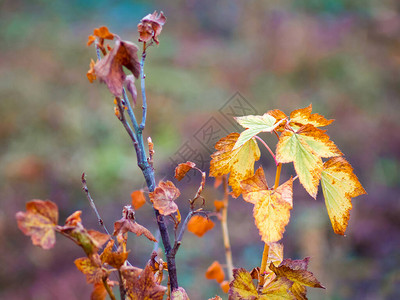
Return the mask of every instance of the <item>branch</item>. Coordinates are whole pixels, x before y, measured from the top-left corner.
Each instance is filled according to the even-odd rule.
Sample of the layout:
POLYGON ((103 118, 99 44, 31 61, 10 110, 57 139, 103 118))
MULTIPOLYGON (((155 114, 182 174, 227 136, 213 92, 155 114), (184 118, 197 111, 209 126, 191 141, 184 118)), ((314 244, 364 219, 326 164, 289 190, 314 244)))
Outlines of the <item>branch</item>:
POLYGON ((233 274, 232 272, 233 270, 232 253, 230 245, 229 233, 228 229, 227 220, 227 216, 229 197, 228 183, 227 179, 227 175, 223 175, 223 180, 224 196, 223 200, 224 206, 222 209, 221 227, 222 229, 225 252, 227 268, 229 279, 231 282, 233 279, 233 274))
POLYGON ((259 137, 256 134, 255 138, 259 140, 267 149, 271 155, 274 159, 276 166, 278 166, 278 163, 276 159, 275 155, 268 145, 259 137))
POLYGON ((143 131, 144 127, 145 128, 147 113, 147 103, 145 89, 145 83, 144 64, 146 56, 145 47, 143 52, 140 64, 140 74, 141 82, 142 102, 142 120, 139 128, 139 132, 143 131))

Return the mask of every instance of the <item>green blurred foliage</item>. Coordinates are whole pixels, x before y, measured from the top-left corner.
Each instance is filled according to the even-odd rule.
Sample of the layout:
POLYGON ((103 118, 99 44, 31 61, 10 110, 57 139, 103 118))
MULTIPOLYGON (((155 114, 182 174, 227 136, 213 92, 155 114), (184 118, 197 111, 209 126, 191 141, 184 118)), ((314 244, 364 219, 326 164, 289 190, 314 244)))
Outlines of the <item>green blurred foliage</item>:
MULTIPOLYGON (((212 115, 230 131, 236 130, 217 112, 234 93, 239 92, 261 113, 276 108, 289 112, 312 103, 314 111, 336 120, 328 132, 353 166, 369 195, 353 200, 354 207, 346 238, 334 236, 321 196, 315 202, 307 196, 299 184, 295 185, 295 205, 285 237, 285 256, 295 258, 312 257, 310 268, 328 289, 324 291, 310 291, 310 299, 400 299, 399 280, 400 258, 398 252, 399 239, 400 187, 400 118, 400 7, 397 1, 304 0, 264 1, 192 0, 171 2, 143 1, 43 1, 3 0, 0 4, 0 100, 0 192, 2 209, 0 213, 0 299, 86 299, 91 291, 72 261, 84 253, 59 236, 55 249, 48 252, 37 248, 17 229, 13 214, 24 207, 24 203, 32 198, 51 199, 61 208, 61 220, 77 209, 83 210, 84 223, 90 228, 97 228, 96 220, 81 190, 80 175, 86 172, 90 190, 108 227, 120 217, 122 206, 130 202, 130 192, 143 186, 144 182, 130 140, 113 114, 112 96, 98 82, 90 84, 86 78, 90 58, 95 58, 94 47, 86 47, 87 37, 95 26, 106 25, 124 39, 137 41, 136 25, 142 17, 156 9, 166 12, 168 20, 160 38, 160 46, 150 49, 145 67, 149 108, 146 134, 151 136, 155 145, 155 166, 158 180, 173 177, 170 159, 184 142, 192 139, 194 135, 212 115)), ((217 284, 204 279, 204 272, 214 259, 225 262, 220 229, 218 225, 201 240, 187 233, 177 258, 179 282, 189 291, 190 299, 205 299, 221 293, 217 284)), ((233 199, 230 206, 229 221, 235 266, 251 269, 259 264, 263 247, 252 219, 251 206, 239 199, 233 199)), ((131 263, 144 266, 153 247, 147 240, 131 238, 131 263)), ((178 183, 183 192, 179 203, 183 214, 187 209, 185 201, 196 191, 199 178, 195 177, 189 182, 178 183)), ((139 222, 155 232, 154 215, 149 204, 136 214, 139 222)), ((213 200, 223 196, 209 185, 205 191, 209 210, 213 200)), ((265 151, 262 161, 272 181, 274 171, 271 161, 265 151)), ((285 167, 283 177, 294 173, 290 167, 285 167)), ((140 113, 140 99, 135 111, 140 113)), ((209 153, 198 146, 203 155, 209 153)))

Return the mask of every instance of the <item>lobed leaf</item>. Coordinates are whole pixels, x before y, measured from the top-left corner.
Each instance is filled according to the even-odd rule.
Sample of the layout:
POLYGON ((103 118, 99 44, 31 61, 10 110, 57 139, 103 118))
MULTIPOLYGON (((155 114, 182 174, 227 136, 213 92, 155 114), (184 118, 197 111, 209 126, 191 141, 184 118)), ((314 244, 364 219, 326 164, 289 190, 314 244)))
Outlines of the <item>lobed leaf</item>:
POLYGON ((235 119, 240 125, 246 129, 246 130, 241 133, 233 148, 233 150, 237 149, 243 145, 248 141, 261 132, 272 132, 275 128, 276 119, 272 116, 266 113, 262 116, 256 115, 251 115, 240 117, 235 117, 235 119))
POLYGON ((292 128, 296 129, 308 124, 312 125, 315 127, 322 127, 326 126, 330 124, 334 121, 333 119, 329 120, 327 119, 323 116, 316 113, 312 114, 311 115, 312 109, 312 104, 308 105, 310 106, 304 108, 295 110, 291 112, 290 117, 290 124, 292 128))
POLYGON ((345 233, 350 215, 350 211, 352 208, 351 198, 353 198, 366 193, 366 192, 359 181, 357 177, 353 172, 352 166, 342 157, 334 157, 324 163, 321 179, 321 183, 327 209, 330 220, 335 233, 343 235, 345 233))
POLYGON ((38 200, 33 200, 26 203, 26 212, 17 212, 16 217, 19 229, 26 235, 31 236, 32 243, 45 249, 49 249, 53 247, 55 243, 55 232, 58 220, 58 207, 54 202, 47 200, 48 201, 38 200))
POLYGON ((190 300, 185 290, 181 287, 178 287, 180 288, 174 290, 171 294, 171 300, 190 300))
POLYGON ((162 12, 161 11, 159 15, 155 10, 153 14, 149 14, 144 17, 138 25, 138 31, 140 35, 139 41, 142 42, 148 42, 152 40, 152 39, 157 43, 155 44, 159 44, 158 36, 159 36, 162 30, 162 28, 166 21, 166 18, 162 12))
POLYGON ((112 249, 114 245, 114 240, 111 240, 104 249, 101 255, 100 256, 102 263, 106 263, 111 266, 117 269, 120 269, 127 259, 130 251, 124 252, 126 251, 119 251, 113 252, 112 249))
POLYGON ((217 151, 211 155, 212 159, 210 165, 210 176, 215 177, 221 176, 230 173, 228 184, 232 187, 232 195, 236 198, 242 193, 242 189, 240 185, 240 182, 254 175, 254 164, 260 157, 260 151, 257 144, 254 140, 250 140, 240 147, 234 150, 232 150, 240 135, 237 133, 232 133, 216 142, 215 148, 217 151))
POLYGON ((249 272, 242 268, 232 270, 234 279, 230 284, 229 299, 234 299, 253 300, 258 299, 258 293, 256 288, 253 283, 252 278, 249 272))
POLYGON ((99 258, 97 254, 92 256, 90 257, 92 258, 85 257, 79 258, 74 261, 75 264, 79 271, 86 275, 86 279, 88 283, 93 283, 93 284, 101 282, 104 276, 107 276, 107 271, 101 267, 101 263, 99 258))
POLYGON ((175 169, 175 177, 178 181, 182 180, 191 169, 195 167, 195 163, 188 161, 186 163, 182 163, 178 165, 175 169))
POLYGON ((243 191, 242 194, 244 200, 253 204, 256 204, 262 196, 267 196, 265 195, 269 194, 269 190, 266 179, 264 173, 263 168, 260 166, 256 171, 254 175, 251 177, 241 182, 241 187, 243 191))
POLYGON ((259 298, 261 300, 273 300, 290 299, 295 300, 299 299, 291 292, 291 289, 293 285, 293 281, 290 280, 284 277, 277 277, 269 283, 263 288, 262 293, 259 298))

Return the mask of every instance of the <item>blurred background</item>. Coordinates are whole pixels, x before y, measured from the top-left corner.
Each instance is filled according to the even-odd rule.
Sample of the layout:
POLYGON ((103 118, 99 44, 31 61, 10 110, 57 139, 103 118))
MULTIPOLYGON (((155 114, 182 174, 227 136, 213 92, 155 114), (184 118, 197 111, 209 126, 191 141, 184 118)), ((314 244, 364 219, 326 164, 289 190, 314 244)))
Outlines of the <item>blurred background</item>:
MULTIPOLYGON (((123 39, 136 42, 138 37, 136 27, 141 18, 155 10, 163 10, 168 19, 160 38, 160 45, 149 50, 145 67, 149 109, 146 134, 151 136, 155 145, 156 180, 173 179, 174 164, 191 159, 207 171, 212 147, 218 139, 238 129, 232 121, 233 115, 262 114, 268 110, 278 108, 286 112, 313 104, 313 111, 335 120, 327 132, 345 154, 368 194, 354 199, 349 226, 345 237, 335 235, 331 227, 321 192, 316 201, 309 197, 297 180, 294 186, 294 210, 283 240, 286 258, 300 259, 311 255, 310 269, 327 289, 308 291, 309 299, 400 299, 400 117, 400 2, 393 0, 299 0, 241 1, 237 0, 137 1, 41 1, 1 0, 0 5, 0 202, 0 299, 89 299, 92 288, 72 262, 83 255, 83 251, 60 235, 53 250, 46 251, 32 245, 30 238, 23 235, 16 226, 15 212, 25 209, 25 203, 32 199, 52 199, 60 208, 60 225, 74 210, 82 210, 85 227, 99 230, 95 216, 81 190, 80 175, 86 171, 89 189, 107 226, 112 229, 113 222, 121 217, 122 206, 130 203, 130 193, 145 186, 129 139, 113 112, 113 98, 103 84, 89 82, 86 77, 90 59, 95 57, 94 46, 86 47, 87 38, 95 27, 105 25, 123 39)), ((220 225, 215 218, 216 226, 201 239, 187 232, 177 257, 179 283, 188 291, 192 299, 207 299, 218 294, 226 299, 216 282, 206 280, 203 273, 214 260, 225 262, 220 225)), ((252 218, 252 206, 240 198, 229 201, 229 226, 235 266, 251 269, 260 264, 263 246, 252 218)), ((129 239, 131 263, 141 267, 148 261, 153 245, 149 241, 132 235, 129 239)), ((183 191, 178 203, 184 216, 187 211, 186 200, 195 194, 200 179, 193 174, 181 183, 173 182, 183 191)), ((152 207, 148 203, 137 212, 137 221, 156 233, 156 226, 152 207)), ((222 198, 222 190, 213 188, 214 178, 209 178, 205 192, 207 209, 213 209, 213 200, 222 198)), ((261 147, 263 157, 256 165, 263 165, 269 182, 273 182, 274 166, 268 152, 261 147)), ((284 165, 282 181, 294 173, 293 167, 284 165)), ((277 141, 268 135, 261 135, 272 147, 277 141)))

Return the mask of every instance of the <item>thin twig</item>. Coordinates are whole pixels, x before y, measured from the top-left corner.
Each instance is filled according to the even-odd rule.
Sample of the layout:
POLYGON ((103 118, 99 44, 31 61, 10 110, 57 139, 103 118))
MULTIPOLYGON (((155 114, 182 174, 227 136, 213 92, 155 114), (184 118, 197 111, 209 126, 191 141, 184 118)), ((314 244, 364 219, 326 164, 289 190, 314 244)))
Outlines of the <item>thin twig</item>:
MULTIPOLYGON (((103 284, 107 292, 111 299, 112 300, 116 300, 116 299, 110 287, 107 282, 107 279, 105 278, 102 279, 103 283, 103 284)), ((123 299, 125 298, 120 298, 123 299)))
POLYGON ((135 132, 138 132, 139 125, 138 124, 135 116, 133 112, 132 106, 131 106, 129 98, 126 92, 125 88, 123 88, 123 98, 127 107, 127 109, 128 115, 131 121, 134 128, 135 132))
POLYGON ((145 128, 147 113, 147 102, 145 90, 145 83, 144 64, 146 56, 145 47, 144 49, 140 63, 140 73, 141 81, 142 101, 142 119, 141 123, 139 127, 139 132, 143 131, 144 127, 145 128))
POLYGON ((274 159, 276 166, 278 166, 278 163, 276 159, 275 155, 268 145, 265 143, 266 142, 259 137, 257 136, 254 137, 259 140, 267 149, 271 155, 274 159))
POLYGON ((106 233, 110 236, 111 236, 104 223, 100 215, 92 198, 88 189, 86 180, 85 175, 85 173, 83 173, 81 178, 82 184, 82 188, 86 195, 88 200, 91 207, 95 213, 97 217, 99 223, 103 228, 106 233))

